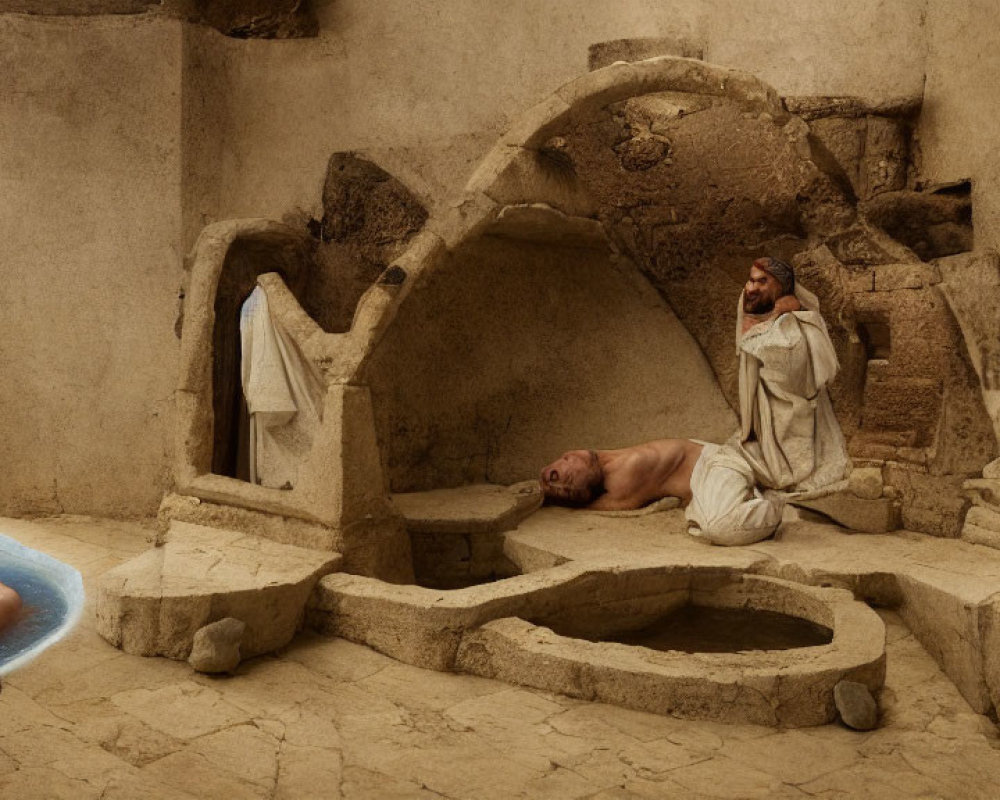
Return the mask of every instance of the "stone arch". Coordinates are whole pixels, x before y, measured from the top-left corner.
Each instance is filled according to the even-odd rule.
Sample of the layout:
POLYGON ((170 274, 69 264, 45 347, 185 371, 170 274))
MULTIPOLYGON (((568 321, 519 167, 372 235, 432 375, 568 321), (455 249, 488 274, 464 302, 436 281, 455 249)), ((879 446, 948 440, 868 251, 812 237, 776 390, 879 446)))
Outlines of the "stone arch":
MULTIPOLYGON (((196 349, 209 339, 201 319, 183 338, 178 486, 194 496, 317 523, 365 549, 362 533, 394 515, 385 498, 388 488, 421 489, 485 479, 507 481, 524 476, 541 454, 512 441, 502 413, 462 416, 470 406, 452 402, 445 422, 430 414, 418 421, 427 429, 394 452, 392 418, 383 407, 407 408, 389 395, 389 377, 415 365, 392 360, 424 309, 441 329, 432 304, 474 279, 488 315, 491 291, 488 256, 516 246, 570 275, 574 257, 595 274, 616 275, 615 293, 633 292, 635 306, 678 320, 673 332, 658 334, 661 345, 672 340, 700 365, 686 397, 712 395, 714 422, 697 431, 687 424, 657 434, 723 438, 727 411, 719 399, 732 392, 733 334, 730 319, 749 258, 770 252, 794 260, 802 280, 820 295, 844 368, 833 395, 846 433, 862 431, 872 369, 855 327, 859 295, 882 285, 905 289, 926 266, 913 252, 859 214, 856 197, 802 118, 789 112, 773 90, 751 76, 690 59, 663 57, 632 64, 617 63, 574 80, 522 116, 490 152, 446 212, 434 214, 361 296, 348 329, 326 332, 308 316, 278 277, 269 278, 304 353, 324 376, 329 407, 323 442, 305 487, 286 492, 217 480, 205 466, 206 410, 204 391, 212 364, 196 349), (460 457, 486 452, 471 468, 440 468, 454 453, 440 452, 421 463, 421 441, 435 440, 442 429, 460 457), (462 438, 461 425, 478 427, 477 441, 462 438), (417 481, 407 467, 431 464, 417 481)), ((887 475, 904 497, 904 523, 911 528, 953 536, 962 513, 961 481, 995 453, 995 442, 966 355, 953 353, 962 336, 929 279, 922 295, 900 305, 909 311, 893 319, 916 330, 922 307, 935 307, 940 329, 931 370, 942 368, 942 402, 925 415, 933 435, 920 448, 900 441, 876 441, 864 459, 886 465, 887 475), (951 504, 946 511, 919 507, 931 490, 951 504)), ((267 221, 235 221, 206 229, 199 242, 192 279, 208 298, 232 239, 257 230, 294 238, 305 234, 267 221)), ((594 446, 615 446, 652 433, 640 423, 614 428, 615 441, 592 441, 594 446)), ((417 356, 430 362, 464 354, 462 342, 450 339, 444 352, 428 346, 417 356)), ((578 446, 582 429, 565 427, 545 447, 578 446)), ((433 382, 425 387, 426 406, 462 393, 433 382)), ((606 382, 592 396, 615 401, 611 414, 630 410, 606 382)), ((545 399, 556 403, 573 376, 569 368, 545 399)), ((655 394, 670 378, 641 386, 632 396, 655 394)), ((520 283, 508 274, 501 286, 506 303, 520 283)), ((625 351, 642 347, 626 336, 616 340, 625 351)), ((572 369, 588 363, 588 352, 575 353, 572 369)), ((531 403, 530 392, 520 392, 515 403, 531 403)), ((639 417, 650 409, 640 404, 632 409, 639 417)), ((550 358, 534 374, 558 364, 550 358)), ((592 409, 593 430, 602 424, 592 409)), ((653 360, 670 360, 664 349, 653 360)))
MULTIPOLYGON (((352 330, 360 383, 383 335, 415 286, 449 262, 449 253, 499 229, 547 229, 553 241, 580 226, 598 224, 615 256, 631 263, 656 288, 704 352, 729 400, 735 397, 735 363, 730 320, 748 262, 759 255, 772 254, 794 261, 803 281, 819 294, 844 369, 833 389, 835 406, 856 457, 883 462, 903 459, 914 473, 895 476, 916 503, 921 492, 910 479, 929 470, 948 473, 951 511, 932 520, 915 513, 906 521, 911 527, 952 536, 961 513, 960 479, 977 471, 995 452, 995 443, 979 392, 969 390, 970 367, 958 325, 927 280, 922 297, 876 297, 873 303, 901 307, 893 316, 904 335, 916 335, 913 309, 927 307, 939 321, 926 371, 944 376, 939 382, 917 380, 928 403, 921 413, 887 421, 879 412, 887 386, 883 366, 869 360, 857 329, 857 314, 869 314, 873 298, 859 296, 862 281, 896 288, 907 287, 922 261, 911 249, 885 232, 878 216, 866 217, 868 189, 893 190, 906 165, 887 176, 849 176, 820 136, 807 103, 802 116, 790 113, 775 91, 752 76, 685 58, 661 57, 635 63, 617 63, 574 80, 520 117, 482 162, 448 213, 431 217, 423 236, 361 300, 352 330), (921 430, 900 436, 895 430, 919 417, 921 430)), ((886 114, 914 114, 920 103, 878 110, 867 125, 885 134, 886 114)), ((898 391, 909 392, 906 378, 898 377, 898 391)))

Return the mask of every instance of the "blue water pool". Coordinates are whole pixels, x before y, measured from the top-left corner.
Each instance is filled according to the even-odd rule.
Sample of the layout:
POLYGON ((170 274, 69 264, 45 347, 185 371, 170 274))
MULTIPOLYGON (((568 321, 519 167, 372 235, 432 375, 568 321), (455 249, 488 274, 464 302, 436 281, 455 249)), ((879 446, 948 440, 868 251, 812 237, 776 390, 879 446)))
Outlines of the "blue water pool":
POLYGON ((0 633, 0 675, 6 674, 29 660, 62 637, 78 620, 82 609, 84 596, 82 578, 76 569, 47 555, 31 549, 0 533, 0 582, 12 587, 22 596, 23 608, 20 618, 12 627, 0 633))

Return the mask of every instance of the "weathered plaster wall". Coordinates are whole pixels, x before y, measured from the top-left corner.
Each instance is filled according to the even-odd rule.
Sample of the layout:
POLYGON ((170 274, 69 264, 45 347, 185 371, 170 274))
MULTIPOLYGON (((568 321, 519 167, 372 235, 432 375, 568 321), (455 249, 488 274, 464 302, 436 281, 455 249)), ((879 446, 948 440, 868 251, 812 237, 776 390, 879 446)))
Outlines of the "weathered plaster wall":
POLYGON ((818 0, 790 3, 779 0, 616 0, 513 0, 501 4, 476 0, 318 0, 320 34, 316 39, 281 42, 218 40, 213 43, 225 67, 204 79, 224 81, 228 100, 225 154, 214 166, 220 191, 216 207, 204 210, 213 218, 261 215, 279 217, 297 208, 317 216, 326 160, 332 151, 364 149, 418 193, 424 190, 432 204, 463 183, 478 159, 520 113, 587 69, 587 49, 592 43, 627 37, 662 36, 686 40, 702 50, 706 60, 751 71, 785 94, 856 94, 874 98, 919 93, 923 76, 922 0, 847 0, 837 5, 818 0))
POLYGON ((691 335, 631 263, 612 264, 604 250, 579 250, 485 236, 460 248, 427 278, 421 278, 377 349, 365 378, 371 387, 375 417, 391 487, 395 491, 416 491, 485 481, 508 484, 536 477, 540 467, 570 448, 615 448, 666 436, 722 441, 738 424, 706 360, 691 335))
POLYGON ((0 510, 4 513, 64 511, 119 515, 154 512, 167 481, 176 352, 173 330, 180 273, 180 22, 133 17, 73 18, 37 18, 3 15, 0 19, 0 282, 3 311, 0 315, 0 510))
POLYGON ((1000 50, 997 46, 997 30, 1000 25, 1000 5, 994 0, 967 0, 957 3, 946 0, 929 0, 927 15, 927 75, 925 100, 918 130, 922 157, 921 178, 930 184, 972 179, 972 185, 976 248, 1000 248, 1000 114, 1000 50))
MULTIPOLYGON (((1000 21, 1000 5, 994 0, 968 0, 959 4, 943 0, 929 0, 927 15, 927 74, 924 105, 917 132, 920 151, 919 179, 931 186, 965 180, 972 181, 974 242, 977 250, 1000 249, 1000 114, 1000 56, 996 34, 1000 21)), ((1000 439, 1000 274, 995 267, 983 269, 989 260, 981 258, 955 271, 953 279, 959 283, 956 291, 967 295, 966 324, 979 331, 972 346, 978 360, 985 404, 1000 439), (962 285, 968 281, 981 286, 981 292, 970 292, 962 285)))

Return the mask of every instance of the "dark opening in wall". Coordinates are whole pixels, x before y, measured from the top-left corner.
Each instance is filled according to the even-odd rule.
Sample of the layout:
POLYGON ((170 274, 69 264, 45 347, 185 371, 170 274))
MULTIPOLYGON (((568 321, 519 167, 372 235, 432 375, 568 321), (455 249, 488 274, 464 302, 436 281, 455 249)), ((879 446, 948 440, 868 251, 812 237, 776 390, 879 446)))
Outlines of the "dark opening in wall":
POLYGON ((351 152, 334 153, 329 162, 323 193, 323 219, 309 221, 309 231, 316 240, 315 269, 311 270, 303 297, 303 308, 326 332, 344 332, 350 328, 358 301, 371 284, 379 278, 391 262, 403 253, 410 240, 424 225, 429 213, 407 187, 372 161, 351 152))
POLYGON ((884 359, 889 359, 891 351, 891 330, 887 320, 874 320, 865 322, 858 322, 858 332, 864 346, 867 360, 884 359))
POLYGON ((308 270, 309 258, 301 242, 262 237, 238 239, 232 243, 226 256, 216 293, 213 341, 213 411, 214 427, 212 473, 247 480, 247 442, 248 416, 242 388, 241 363, 240 313, 243 304, 255 287, 258 274, 278 272, 293 293, 300 294, 308 270))
POLYGON ((885 192, 862 205, 868 219, 911 250, 924 261, 972 250, 973 246, 971 183, 968 180, 920 191, 885 192))
POLYGON ((930 190, 933 194, 942 195, 950 195, 962 197, 971 197, 972 184, 970 180, 963 180, 936 187, 930 190))

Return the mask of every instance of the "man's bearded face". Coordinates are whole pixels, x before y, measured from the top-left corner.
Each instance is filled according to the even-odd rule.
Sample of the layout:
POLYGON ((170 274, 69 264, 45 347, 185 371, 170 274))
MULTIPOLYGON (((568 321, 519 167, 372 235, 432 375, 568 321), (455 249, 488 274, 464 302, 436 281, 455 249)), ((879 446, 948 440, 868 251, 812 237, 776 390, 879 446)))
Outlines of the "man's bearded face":
POLYGON ((743 311, 748 314, 761 315, 770 313, 773 309, 776 301, 783 293, 781 284, 775 277, 766 271, 756 266, 751 266, 749 277, 744 289, 743 311))
POLYGON ((540 480, 544 495, 548 498, 572 505, 585 505, 592 499, 594 488, 600 485, 602 473, 596 452, 589 450, 575 450, 563 454, 558 460, 547 466, 541 471, 540 480))

